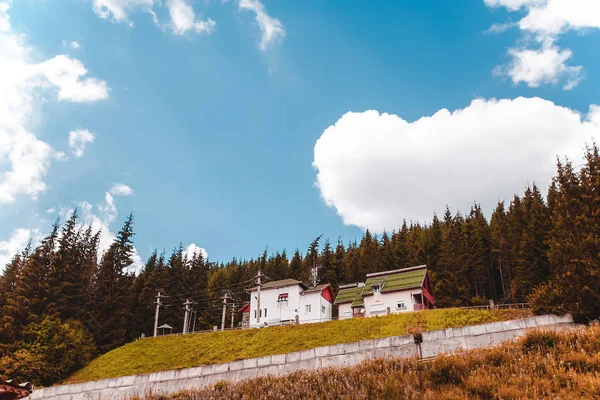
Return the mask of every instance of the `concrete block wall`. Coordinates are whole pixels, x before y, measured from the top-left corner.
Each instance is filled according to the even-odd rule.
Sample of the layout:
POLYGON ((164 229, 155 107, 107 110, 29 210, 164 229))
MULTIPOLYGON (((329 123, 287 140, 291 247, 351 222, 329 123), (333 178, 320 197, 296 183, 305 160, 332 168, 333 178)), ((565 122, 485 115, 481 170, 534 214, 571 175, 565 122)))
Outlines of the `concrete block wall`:
POLYGON ((274 355, 219 364, 114 378, 76 384, 64 385, 35 390, 28 398, 32 400, 42 399, 63 400, 94 400, 123 399, 133 395, 142 395, 150 391, 154 393, 174 393, 181 390, 205 387, 221 381, 237 381, 269 375, 282 376, 299 370, 332 367, 337 368, 356 365, 367 359, 393 357, 418 357, 427 358, 440 354, 472 349, 493 345, 522 336, 529 328, 542 327, 562 329, 573 325, 573 318, 568 315, 562 317, 547 315, 517 320, 485 324, 427 332, 422 332, 422 343, 417 345, 412 335, 391 337, 322 347, 285 354, 274 355))

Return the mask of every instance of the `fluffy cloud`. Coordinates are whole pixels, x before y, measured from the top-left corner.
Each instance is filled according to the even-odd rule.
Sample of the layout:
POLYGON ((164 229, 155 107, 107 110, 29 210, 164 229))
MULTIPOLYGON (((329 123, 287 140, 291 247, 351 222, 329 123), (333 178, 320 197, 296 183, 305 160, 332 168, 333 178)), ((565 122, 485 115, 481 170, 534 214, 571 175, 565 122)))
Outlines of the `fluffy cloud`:
POLYGON ((566 61, 572 56, 569 49, 562 51, 553 45, 560 35, 570 30, 574 30, 582 33, 589 29, 600 29, 600 2, 588 0, 483 0, 490 7, 503 7, 512 12, 524 9, 526 14, 516 25, 525 33, 526 47, 517 50, 513 49, 508 52, 513 58, 512 65, 519 64, 521 68, 501 68, 508 76, 515 80, 524 82, 531 86, 543 83, 555 83, 561 79, 568 79, 564 89, 571 89, 582 79, 581 74, 582 68, 578 66, 567 66, 566 61), (548 63, 548 67, 539 67, 543 63, 548 63), (522 74, 523 70, 529 72, 522 74))
POLYGON ((37 229, 30 229, 18 228, 13 231, 9 239, 5 241, 0 241, 0 273, 4 270, 5 266, 12 260, 15 255, 24 250, 29 241, 35 246, 41 239, 41 232, 37 229))
POLYGON ((69 138, 68 140, 69 146, 72 150, 74 155, 79 158, 83 156, 87 143, 93 143, 95 137, 93 133, 90 132, 86 129, 78 129, 80 130, 71 131, 69 134, 69 138))
POLYGON ((134 26, 129 17, 130 14, 138 10, 149 13, 158 27, 162 29, 170 28, 174 34, 180 35, 184 35, 190 32, 198 34, 203 33, 209 34, 213 32, 216 23, 211 19, 203 20, 198 20, 193 8, 190 4, 188 0, 166 0, 166 2, 155 0, 94 0, 93 5, 94 10, 102 19, 109 19, 115 22, 122 22, 134 26), (158 19, 155 9, 164 5, 168 8, 171 23, 163 24, 158 19))
POLYGON ((498 67, 495 71, 496 74, 509 76, 512 80, 514 84, 525 83, 530 87, 538 87, 544 84, 556 84, 562 80, 566 80, 564 87, 565 90, 569 90, 575 87, 582 78, 582 66, 569 66, 565 63, 572 55, 571 50, 560 50, 558 47, 549 45, 537 50, 525 49, 510 49, 508 53, 512 56, 513 60, 508 66, 498 67))
POLYGON ((168 0, 167 5, 168 6, 172 24, 172 29, 175 34, 182 35, 186 34, 189 30, 195 33, 205 33, 210 34, 213 30, 216 24, 214 21, 209 18, 205 21, 197 21, 194 11, 191 5, 184 0, 168 0))
POLYGON ((186 249, 185 253, 187 258, 192 259, 193 258, 195 254, 201 254, 204 260, 208 259, 208 255, 207 251, 203 248, 200 247, 193 243, 191 243, 186 249))
POLYGON ((113 186, 109 191, 110 194, 118 196, 128 196, 132 194, 133 194, 134 190, 129 186, 124 184, 118 183, 114 185, 113 186))
POLYGON ((156 2, 153 0, 93 0, 93 9, 102 19, 111 19, 117 22, 125 22, 132 25, 129 19, 129 14, 138 8, 147 11, 151 11, 156 2))
POLYGON ((264 50, 275 40, 283 38, 285 35, 285 30, 283 25, 279 20, 268 15, 263 3, 258 0, 239 0, 239 9, 251 11, 255 13, 255 19, 259 26, 262 33, 260 45, 260 49, 264 50))
POLYGON ((587 116, 539 98, 519 98, 512 100, 475 100, 467 107, 453 112, 443 109, 430 116, 409 123, 399 116, 371 111, 344 114, 336 123, 325 130, 315 145, 313 164, 317 171, 317 185, 326 204, 335 208, 345 223, 378 231, 397 229, 403 220, 430 221, 433 212, 442 213, 447 203, 452 209, 468 210, 473 201, 479 201, 487 212, 491 212, 497 201, 511 198, 513 193, 520 193, 528 183, 536 182, 541 188, 545 188, 554 174, 557 155, 580 159, 585 144, 600 133, 600 107, 592 106, 587 116))
POLYGON ((56 91, 59 100, 78 102, 89 102, 107 98, 108 90, 105 82, 86 77, 87 73, 81 62, 64 55, 60 55, 40 63, 30 63, 27 58, 30 48, 24 41, 23 36, 13 31, 8 13, 11 2, 0 1, 0 77, 0 154, 0 204, 15 201, 16 196, 23 194, 34 197, 45 189, 44 177, 53 159, 61 159, 61 154, 53 151, 51 147, 26 128, 34 114, 35 106, 40 98, 44 101, 47 90, 56 91))

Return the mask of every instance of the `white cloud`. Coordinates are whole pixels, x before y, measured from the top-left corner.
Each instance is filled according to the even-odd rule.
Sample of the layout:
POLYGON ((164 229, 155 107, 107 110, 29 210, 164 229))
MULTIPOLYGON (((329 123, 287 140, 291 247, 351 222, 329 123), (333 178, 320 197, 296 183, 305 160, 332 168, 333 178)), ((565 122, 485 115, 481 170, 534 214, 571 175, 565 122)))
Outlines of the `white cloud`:
POLYGON ((76 50, 81 48, 81 45, 76 41, 67 42, 67 41, 63 39, 62 42, 62 46, 65 47, 69 47, 76 50))
POLYGON ((216 24, 214 21, 209 18, 205 21, 199 20, 201 21, 196 20, 196 16, 192 7, 186 0, 168 0, 167 3, 172 23, 172 29, 175 34, 179 35, 183 35, 190 31, 197 33, 204 33, 209 34, 213 31, 216 24))
POLYGON ((93 0, 93 9, 102 19, 111 19, 117 22, 125 22, 131 25, 133 25, 129 19, 129 14, 138 8, 147 11, 151 11, 156 2, 153 0, 93 0))
POLYGON ((525 6, 532 6, 544 4, 546 0, 484 0, 484 3, 489 7, 504 7, 512 11, 516 11, 520 9, 525 6))
POLYGON ((106 82, 92 78, 82 78, 87 74, 87 70, 79 60, 71 58, 65 55, 60 55, 38 65, 37 68, 40 72, 47 80, 50 86, 58 88, 58 99, 76 102, 92 102, 108 98, 108 88, 106 82))
POLYGON ((24 42, 24 37, 13 31, 8 13, 10 3, 0 1, 0 181, 0 204, 14 202, 17 195, 28 195, 34 198, 46 188, 44 177, 53 159, 61 159, 63 154, 54 151, 51 147, 26 128, 35 114, 35 110, 38 100, 45 101, 47 89, 57 90, 59 100, 79 102, 99 100, 108 97, 108 90, 105 82, 85 77, 87 72, 80 61, 61 55, 40 63, 30 63, 27 58, 31 48, 24 42))
POLYGON ((118 183, 114 185, 113 186, 109 191, 110 194, 118 196, 128 196, 132 194, 133 194, 134 190, 129 186, 124 184, 118 183))
POLYGON ((156 0, 94 0, 93 5, 93 9, 101 18, 124 23, 134 26, 133 22, 130 19, 130 15, 138 10, 150 14, 155 24, 162 30, 171 29, 174 34, 179 35, 184 35, 190 32, 198 34, 202 33, 209 34, 213 32, 216 25, 215 21, 209 18, 205 20, 198 20, 193 8, 188 0, 168 0, 164 1, 156 0), (164 24, 159 21, 155 8, 165 6, 169 9, 170 23, 164 24))
POLYGON ((41 239, 41 232, 37 229, 30 229, 18 228, 13 231, 9 239, 5 241, 0 241, 0 273, 3 271, 6 265, 11 262, 14 256, 23 250, 30 240, 34 246, 38 244, 41 239))
POLYGON ((572 52, 567 49, 561 51, 557 46, 545 46, 540 50, 522 49, 510 49, 509 52, 513 59, 509 65, 504 67, 499 67, 495 70, 497 74, 510 76, 514 84, 525 83, 530 87, 538 87, 544 84, 556 84, 560 81, 567 81, 563 89, 569 90, 576 86, 582 78, 582 66, 569 66, 565 63, 571 58, 572 52))
POLYGON ((203 248, 200 247, 193 243, 191 243, 186 249, 185 253, 188 260, 192 259, 193 258, 195 254, 202 254, 203 259, 206 260, 208 259, 208 255, 207 251, 203 248))
POLYGON ((259 26, 262 33, 260 48, 264 51, 274 40, 281 39, 285 36, 285 30, 283 25, 279 20, 268 15, 263 3, 258 0, 239 0, 239 9, 248 10, 255 13, 255 19, 259 26))
POLYGON ((46 213, 51 214, 56 212, 56 209, 54 208, 49 208, 51 209, 47 209, 46 212, 46 213))
POLYGON ((69 138, 68 140, 69 146, 72 150, 74 155, 79 158, 83 156, 87 143, 93 143, 95 137, 93 133, 89 132, 86 128, 73 131, 69 132, 69 138))
POLYGON ((315 144, 313 165, 318 170, 316 183, 326 204, 335 208, 345 223, 377 231, 397 229, 403 219, 429 222, 434 212, 443 213, 446 203, 453 210, 467 211, 474 201, 479 201, 489 214, 498 200, 510 199, 514 193, 521 193, 528 183, 535 182, 544 190, 554 174, 557 155, 580 159, 585 144, 600 133, 600 107, 592 106, 587 116, 539 98, 518 98, 513 100, 474 100, 468 107, 453 112, 443 109, 431 116, 410 123, 398 116, 372 111, 345 114, 335 124, 326 129, 315 144))
POLYGON ((527 46, 519 50, 511 49, 508 54, 513 57, 512 65, 518 65, 518 68, 500 67, 511 79, 524 82, 531 86, 537 86, 544 83, 555 83, 566 78, 567 82, 564 86, 565 90, 573 89, 582 78, 582 67, 566 65, 566 61, 571 57, 570 49, 560 50, 555 44, 560 36, 571 29, 583 34, 587 30, 600 28, 600 2, 596 0, 483 0, 490 7, 503 7, 512 12, 524 10, 526 14, 517 24, 524 33, 527 46), (547 62, 547 66, 542 65, 547 62))

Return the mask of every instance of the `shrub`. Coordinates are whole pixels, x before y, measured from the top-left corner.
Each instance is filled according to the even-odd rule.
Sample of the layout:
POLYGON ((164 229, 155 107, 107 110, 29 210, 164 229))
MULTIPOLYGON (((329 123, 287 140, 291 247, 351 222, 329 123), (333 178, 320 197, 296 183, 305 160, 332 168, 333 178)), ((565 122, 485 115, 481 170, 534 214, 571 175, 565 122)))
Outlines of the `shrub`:
POLYGON ((428 378, 434 385, 459 384, 467 373, 470 365, 463 359, 457 356, 442 356, 437 358, 432 362, 428 372, 428 378))
POLYGON ((76 321, 63 322, 55 317, 47 317, 39 323, 29 324, 24 331, 24 338, 19 350, 12 354, 4 357, 0 361, 0 375, 23 381, 29 381, 37 385, 48 386, 65 378, 76 369, 81 367, 88 363, 95 354, 95 349, 91 335, 84 329, 80 322, 76 321))
POLYGON ((559 340, 559 336, 557 332, 549 330, 537 330, 528 333, 522 340, 521 344, 524 352, 527 353, 531 351, 545 351, 554 348, 559 340))

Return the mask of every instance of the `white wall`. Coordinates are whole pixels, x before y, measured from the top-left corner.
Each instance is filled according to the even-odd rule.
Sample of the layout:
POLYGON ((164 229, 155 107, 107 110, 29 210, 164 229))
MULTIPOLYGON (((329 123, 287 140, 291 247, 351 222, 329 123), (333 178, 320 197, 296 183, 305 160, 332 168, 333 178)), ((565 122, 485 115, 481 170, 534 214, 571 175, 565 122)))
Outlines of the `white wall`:
POLYGON ((343 303, 338 305, 338 317, 339 319, 343 319, 352 318, 352 302, 346 302, 348 303, 343 303))
POLYGON ((391 313, 410 312, 414 311, 414 304, 412 299, 412 295, 419 294, 421 293, 421 289, 412 289, 412 290, 389 292, 391 293, 374 293, 373 295, 365 296, 364 299, 365 316, 386 315, 388 307, 391 313), (378 312, 373 312, 373 304, 383 304, 382 311, 378 312), (397 302, 403 301, 407 309, 397 309, 397 302))
POLYGON ((323 315, 321 311, 321 303, 320 299, 322 298, 320 292, 311 292, 300 295, 300 302, 299 313, 300 323, 310 323, 319 322, 324 320, 323 315), (312 306, 310 312, 306 312, 306 306, 308 305, 312 306))
POLYGON ((255 311, 257 310, 257 291, 251 291, 250 314, 250 327, 254 327, 265 326, 265 321, 269 325, 278 325, 283 320, 289 320, 294 321, 300 300, 300 295, 301 287, 297 285, 284 286, 286 287, 261 289, 261 302, 260 306, 263 312, 262 316, 260 319, 260 324, 257 324, 255 311), (283 293, 288 293, 288 302, 278 302, 278 296, 283 293), (267 309, 267 314, 265 319, 264 310, 267 309))

